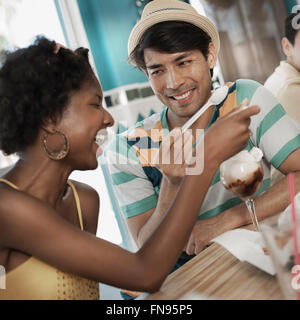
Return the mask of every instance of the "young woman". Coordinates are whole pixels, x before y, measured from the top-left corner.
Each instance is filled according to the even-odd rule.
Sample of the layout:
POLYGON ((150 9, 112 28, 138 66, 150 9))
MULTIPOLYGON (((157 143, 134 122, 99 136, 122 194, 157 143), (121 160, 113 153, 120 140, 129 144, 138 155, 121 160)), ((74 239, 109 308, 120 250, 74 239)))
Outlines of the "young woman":
MULTIPOLYGON (((216 122, 205 134, 205 170, 201 175, 184 177, 178 193, 163 222, 138 252, 132 253, 95 236, 97 228, 99 205, 98 195, 91 187, 68 179, 73 170, 90 170, 96 168, 99 148, 95 141, 97 132, 113 125, 113 119, 102 105, 103 92, 88 62, 88 50, 81 48, 74 51, 58 47, 56 43, 39 37, 32 46, 6 54, 5 62, 0 70, 0 149, 9 154, 17 152, 20 158, 16 165, 2 177, 0 184, 0 264, 6 268, 6 290, 0 290, 0 299, 99 299, 98 282, 133 290, 152 292, 158 290, 180 254, 194 225, 205 194, 216 171, 222 161, 244 148, 248 141, 250 116, 259 112, 259 107, 250 107, 246 110, 233 113, 216 122), (228 148, 218 148, 214 136, 219 136, 218 145, 231 144, 228 148)), ((164 172, 164 164, 159 168, 164 172)), ((179 129, 177 136, 182 137, 179 129)))

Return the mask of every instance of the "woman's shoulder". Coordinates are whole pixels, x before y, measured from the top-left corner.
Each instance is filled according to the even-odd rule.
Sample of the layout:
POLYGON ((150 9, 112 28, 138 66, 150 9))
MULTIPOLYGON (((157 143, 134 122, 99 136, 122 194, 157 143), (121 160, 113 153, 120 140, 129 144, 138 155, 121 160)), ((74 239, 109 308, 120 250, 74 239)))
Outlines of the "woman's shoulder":
POLYGON ((89 232, 96 233, 97 229, 98 219, 99 214, 100 202, 99 196, 96 190, 90 186, 84 183, 73 180, 69 180, 74 186, 78 194, 82 213, 84 222, 84 229, 89 232))
POLYGON ((95 202, 96 204, 99 203, 99 197, 98 193, 94 188, 87 184, 77 181, 73 180, 69 180, 74 186, 80 198, 80 201, 88 199, 87 200, 90 202, 95 202))

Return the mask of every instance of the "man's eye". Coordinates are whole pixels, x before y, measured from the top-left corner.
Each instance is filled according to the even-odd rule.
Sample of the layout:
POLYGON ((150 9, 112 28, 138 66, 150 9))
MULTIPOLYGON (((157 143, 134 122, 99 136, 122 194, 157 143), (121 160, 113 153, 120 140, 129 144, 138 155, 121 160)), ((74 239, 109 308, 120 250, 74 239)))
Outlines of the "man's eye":
POLYGON ((93 104, 91 105, 99 109, 101 108, 101 105, 99 104, 93 104))
POLYGON ((183 61, 178 64, 180 65, 187 65, 191 63, 191 60, 185 60, 187 61, 183 61))
POLYGON ((156 70, 150 73, 152 74, 150 75, 154 76, 159 74, 163 71, 161 70, 156 70))

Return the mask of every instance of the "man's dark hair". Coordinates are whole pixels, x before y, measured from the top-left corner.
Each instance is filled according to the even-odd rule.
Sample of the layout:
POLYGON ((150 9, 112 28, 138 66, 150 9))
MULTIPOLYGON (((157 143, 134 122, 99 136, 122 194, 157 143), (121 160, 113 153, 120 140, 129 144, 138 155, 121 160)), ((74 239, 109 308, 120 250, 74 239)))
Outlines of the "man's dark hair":
POLYGON ((285 20, 285 37, 289 40, 292 45, 294 45, 296 35, 299 30, 293 27, 293 21, 296 16, 298 16, 298 20, 296 17, 296 23, 298 24, 300 23, 300 19, 299 12, 297 13, 293 13, 287 16, 285 20))
POLYGON ((54 121, 58 120, 67 105, 71 92, 80 89, 84 83, 93 79, 94 74, 88 60, 88 49, 80 48, 74 51, 62 48, 55 54, 56 43, 43 37, 37 37, 36 41, 31 46, 10 52, 3 52, 4 62, 0 70, 0 149, 9 154, 22 151, 28 146, 33 143, 37 136, 39 128, 49 119, 54 121))
POLYGON ((146 67, 144 59, 144 50, 150 48, 162 52, 169 53, 173 53, 194 50, 199 50, 207 60, 209 45, 211 41, 210 36, 198 27, 190 23, 178 21, 166 21, 154 25, 147 30, 143 35, 139 43, 130 55, 129 60, 141 70, 146 70, 146 67))

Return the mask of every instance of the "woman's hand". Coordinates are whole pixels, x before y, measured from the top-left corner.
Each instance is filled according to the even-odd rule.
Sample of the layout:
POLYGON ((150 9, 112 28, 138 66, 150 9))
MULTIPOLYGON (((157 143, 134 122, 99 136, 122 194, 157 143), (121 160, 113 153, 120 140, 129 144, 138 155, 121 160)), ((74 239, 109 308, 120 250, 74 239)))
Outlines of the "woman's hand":
POLYGON ((247 146, 249 138, 252 134, 249 129, 250 121, 251 121, 250 117, 259 113, 261 109, 257 106, 245 107, 248 101, 244 101, 239 107, 235 108, 229 113, 215 122, 207 131, 205 135, 205 155, 208 155, 210 161, 215 161, 219 165, 225 160, 236 154, 247 146))

